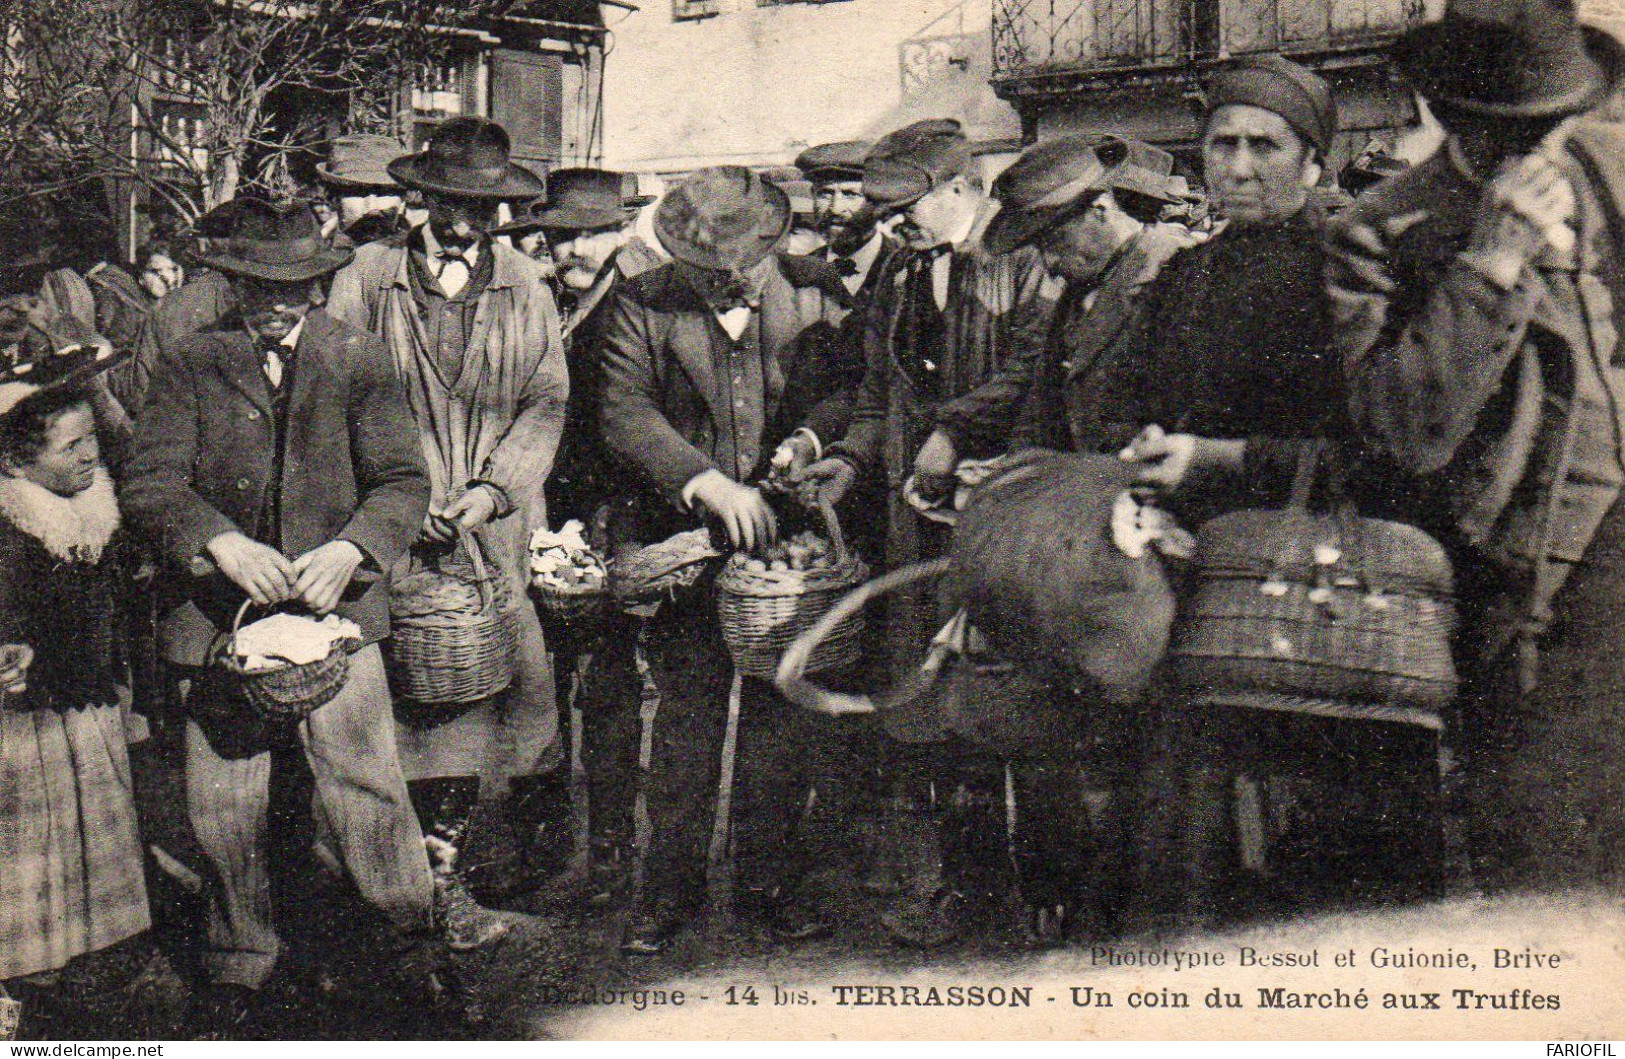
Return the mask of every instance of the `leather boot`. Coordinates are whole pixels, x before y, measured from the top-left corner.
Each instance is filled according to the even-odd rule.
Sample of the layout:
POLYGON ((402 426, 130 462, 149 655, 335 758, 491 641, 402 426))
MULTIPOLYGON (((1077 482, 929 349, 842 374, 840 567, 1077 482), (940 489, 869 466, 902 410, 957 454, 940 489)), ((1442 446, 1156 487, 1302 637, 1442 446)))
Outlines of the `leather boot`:
POLYGON ((901 892, 897 893, 880 916, 881 925, 897 943, 918 947, 933 947, 953 942, 959 935, 964 897, 950 886, 944 872, 943 820, 928 777, 912 777, 916 782, 901 783, 886 814, 886 825, 877 857, 898 865, 902 871, 901 892))
POLYGON ((457 952, 486 947, 500 940, 510 929, 504 919, 480 905, 468 891, 467 881, 457 863, 460 851, 466 840, 470 820, 478 803, 479 783, 477 777, 453 777, 408 783, 409 794, 422 826, 434 878, 436 918, 448 947, 457 952))
POLYGON ((516 777, 511 782, 510 812, 521 860, 535 887, 568 869, 574 854, 573 813, 570 778, 567 766, 534 776, 516 777))

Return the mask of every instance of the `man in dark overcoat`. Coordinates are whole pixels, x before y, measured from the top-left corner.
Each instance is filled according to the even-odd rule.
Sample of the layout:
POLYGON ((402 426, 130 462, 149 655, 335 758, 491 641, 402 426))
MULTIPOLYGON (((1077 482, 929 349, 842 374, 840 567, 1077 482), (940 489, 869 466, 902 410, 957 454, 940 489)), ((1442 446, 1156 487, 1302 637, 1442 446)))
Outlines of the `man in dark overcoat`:
POLYGON ((338 695, 296 725, 314 779, 318 827, 363 896, 406 932, 428 927, 433 885, 422 839, 397 759, 389 694, 378 642, 389 634, 385 573, 416 535, 428 504, 429 481, 404 394, 379 343, 322 313, 319 281, 350 258, 323 245, 313 213, 256 203, 244 207, 238 235, 206 262, 232 278, 237 312, 227 323, 176 342, 159 359, 120 504, 138 530, 158 545, 185 600, 164 616, 160 634, 168 660, 193 679, 186 734, 187 812, 212 868, 205 967, 214 986, 212 1014, 233 1022, 271 973, 279 954, 265 854, 273 730, 251 713, 237 685, 211 662, 244 599, 264 610, 287 603, 316 614, 336 613, 358 624, 365 644, 349 658, 348 676, 338 695))
MULTIPOLYGON (((602 429, 608 449, 634 475, 639 491, 611 529, 620 542, 656 542, 708 520, 739 550, 757 550, 777 537, 777 517, 753 482, 766 474, 774 444, 802 423, 824 433, 841 429, 789 397, 810 390, 798 380, 822 366, 808 362, 798 338, 821 312, 822 300, 804 297, 785 277, 773 252, 789 228, 791 207, 783 192, 743 167, 701 169, 661 201, 655 229, 676 260, 629 280, 615 299, 603 349, 602 429)), ((622 951, 637 954, 659 951, 704 901, 706 864, 732 673, 714 604, 704 586, 662 604, 642 637, 651 680, 659 693, 647 798, 651 829, 642 900, 629 919, 622 951)), ((734 818, 740 882, 761 894, 772 926, 786 936, 808 936, 828 927, 793 914, 804 865, 785 855, 784 839, 825 754, 839 749, 823 719, 789 705, 764 681, 746 675, 741 695, 734 818)), ((605 693, 636 697, 641 684, 630 641, 607 644, 596 680, 605 693)))
POLYGON ((1457 666, 1467 678, 1461 719, 1467 745, 1467 814, 1479 883, 1490 888, 1621 882, 1625 875, 1625 670, 1616 635, 1625 609, 1625 452, 1621 445, 1625 396, 1625 112, 1620 91, 1625 49, 1604 30, 1580 24, 1570 2, 1491 4, 1463 0, 1449 4, 1441 20, 1410 30, 1395 47, 1400 67, 1443 126, 1447 137, 1431 157, 1367 193, 1334 229, 1330 290, 1356 418, 1375 447, 1424 479, 1457 546, 1458 595, 1464 605, 1457 666))

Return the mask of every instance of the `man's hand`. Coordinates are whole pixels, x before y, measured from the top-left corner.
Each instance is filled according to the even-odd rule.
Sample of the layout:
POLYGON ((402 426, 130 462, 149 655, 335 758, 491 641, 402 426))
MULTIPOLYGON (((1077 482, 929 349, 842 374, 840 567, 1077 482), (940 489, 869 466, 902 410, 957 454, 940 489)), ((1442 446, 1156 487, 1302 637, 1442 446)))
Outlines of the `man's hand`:
POLYGON ((1245 453, 1245 441, 1210 439, 1187 434, 1167 434, 1159 425, 1153 424, 1144 429, 1119 455, 1122 460, 1141 464, 1137 477, 1139 482, 1168 490, 1177 489, 1193 475, 1220 470, 1238 472, 1242 469, 1245 453))
POLYGON ((740 484, 728 478, 719 471, 712 469, 704 472, 695 479, 692 495, 723 523, 735 548, 751 551, 774 542, 777 537, 776 516, 757 489, 740 484))
POLYGON ((27 644, 7 644, 0 647, 0 693, 19 694, 27 691, 27 672, 34 659, 33 649, 27 644))
POLYGON ((315 613, 326 614, 336 607, 363 558, 362 551, 348 540, 335 540, 303 554, 294 561, 291 567, 297 579, 293 587, 294 594, 315 613))
POLYGON ((771 459, 771 466, 776 476, 790 480, 797 480, 807 468, 815 462, 816 455, 814 441, 804 433, 794 433, 779 444, 771 459))
POLYGON ((440 515, 443 520, 452 524, 463 533, 471 532, 491 520, 497 512, 498 503, 494 490, 482 484, 469 489, 444 509, 440 515))
POLYGON ((831 457, 815 462, 805 470, 798 480, 798 494, 803 503, 813 506, 826 502, 832 506, 840 502, 850 491, 857 481, 859 474, 857 467, 846 459, 831 457))
POLYGON ((1538 153, 1507 160, 1483 190, 1477 222, 1470 240, 1470 248, 1505 286, 1511 287, 1524 265, 1538 255, 1547 244, 1573 246, 1574 234, 1570 226, 1577 208, 1573 189, 1560 169, 1549 159, 1538 153))
POLYGON ((943 429, 937 428, 928 438, 916 455, 913 471, 917 490, 924 499, 934 502, 942 499, 952 491, 955 484, 953 475, 958 462, 958 455, 953 442, 943 429))
POLYGON ((290 563, 281 553, 236 531, 219 534, 207 543, 205 550, 222 573, 249 596, 257 605, 268 606, 293 598, 296 576, 290 563))

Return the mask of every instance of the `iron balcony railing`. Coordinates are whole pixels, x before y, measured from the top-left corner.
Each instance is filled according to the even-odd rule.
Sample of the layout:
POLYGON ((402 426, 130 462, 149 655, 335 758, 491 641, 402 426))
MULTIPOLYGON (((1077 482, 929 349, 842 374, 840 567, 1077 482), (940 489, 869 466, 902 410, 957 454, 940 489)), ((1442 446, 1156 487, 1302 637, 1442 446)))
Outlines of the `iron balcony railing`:
POLYGON ((1170 65, 1268 50, 1306 51, 1331 50, 1379 42, 1423 18, 1423 0, 994 0, 992 35, 995 80, 1019 79, 1024 75, 1170 65))

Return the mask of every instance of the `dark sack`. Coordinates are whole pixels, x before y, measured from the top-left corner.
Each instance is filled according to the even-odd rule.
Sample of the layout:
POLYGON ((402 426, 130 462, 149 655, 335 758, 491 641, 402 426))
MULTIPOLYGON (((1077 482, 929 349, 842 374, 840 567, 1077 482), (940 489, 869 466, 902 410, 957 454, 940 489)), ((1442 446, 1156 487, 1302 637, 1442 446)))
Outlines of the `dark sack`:
POLYGON ((1199 528, 1197 588, 1182 608, 1171 651, 1171 669, 1176 682, 1195 695, 1265 694, 1316 700, 1438 709, 1450 703, 1458 684, 1449 644, 1455 617, 1452 568, 1441 545, 1415 526, 1357 516, 1334 483, 1331 513, 1310 513, 1307 501, 1319 457, 1318 446, 1305 446, 1286 510, 1243 510, 1214 518, 1199 528))
POLYGON ((1127 704, 1139 698, 1165 650, 1175 605, 1159 559, 1151 548, 1140 558, 1131 557, 1114 544, 1111 521, 1115 502, 1131 485, 1133 469, 1115 457, 1030 450, 1005 458, 976 490, 955 528, 946 588, 994 650, 1042 681, 1064 682, 1086 697, 1127 704))

